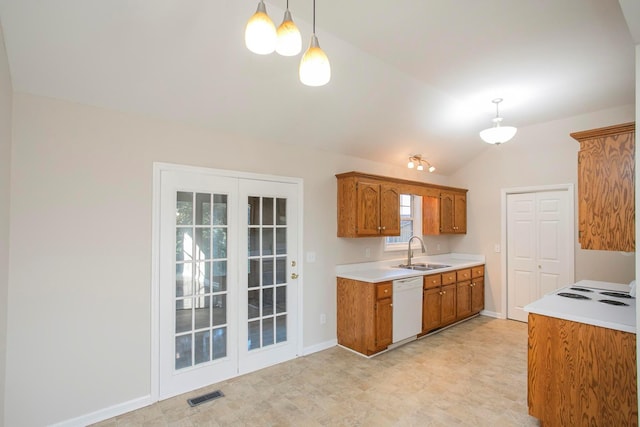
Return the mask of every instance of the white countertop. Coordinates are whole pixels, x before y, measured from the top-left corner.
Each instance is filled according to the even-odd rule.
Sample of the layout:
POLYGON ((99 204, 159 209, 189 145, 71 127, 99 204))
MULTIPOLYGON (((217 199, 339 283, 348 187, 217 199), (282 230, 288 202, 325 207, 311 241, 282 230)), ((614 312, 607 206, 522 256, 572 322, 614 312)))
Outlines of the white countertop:
POLYGON ((636 299, 623 299, 630 306, 615 306, 602 303, 597 300, 602 299, 617 299, 598 294, 598 290, 618 291, 628 293, 630 289, 629 285, 616 283, 587 280, 583 280, 572 285, 545 295, 541 298, 525 306, 524 310, 528 312, 607 328, 636 334, 636 299), (576 300, 556 295, 559 291, 564 291, 589 296, 592 300, 576 300), (587 288, 595 291, 591 293, 585 293, 568 289, 569 287, 587 288))
POLYGON ((427 271, 405 269, 394 267, 400 264, 405 264, 407 260, 406 257, 397 259, 364 263, 336 265, 336 274, 338 277, 367 282, 374 283, 389 281, 411 277, 428 275, 481 265, 485 263, 485 258, 483 255, 461 254, 450 253, 430 256, 414 256, 411 263, 429 263, 450 265, 449 267, 427 271))

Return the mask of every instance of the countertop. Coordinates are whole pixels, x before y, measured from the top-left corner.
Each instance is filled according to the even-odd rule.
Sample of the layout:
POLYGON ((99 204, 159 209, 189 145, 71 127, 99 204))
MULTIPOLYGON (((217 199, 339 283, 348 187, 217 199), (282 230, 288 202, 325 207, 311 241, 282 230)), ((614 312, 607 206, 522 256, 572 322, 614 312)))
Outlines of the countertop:
POLYGON ((485 263, 485 259, 484 255, 462 254, 451 253, 429 256, 414 256, 411 263, 425 263, 444 264, 449 266, 449 267, 426 271, 413 270, 394 267, 400 264, 405 264, 407 260, 406 257, 397 259, 363 263, 338 265, 336 268, 336 276, 343 278, 367 282, 374 283, 419 276, 434 274, 481 265, 485 263))
POLYGON ((587 280, 583 280, 572 285, 545 295, 541 298, 527 305, 523 309, 527 312, 588 324, 636 334, 636 299, 624 299, 630 306, 613 306, 598 302, 598 299, 616 299, 598 295, 597 290, 619 291, 628 293, 630 289, 629 285, 616 283, 587 280), (594 289, 594 293, 584 293, 593 299, 589 300, 575 300, 556 295, 558 292, 565 291, 580 294, 582 293, 569 289, 571 287, 594 289))

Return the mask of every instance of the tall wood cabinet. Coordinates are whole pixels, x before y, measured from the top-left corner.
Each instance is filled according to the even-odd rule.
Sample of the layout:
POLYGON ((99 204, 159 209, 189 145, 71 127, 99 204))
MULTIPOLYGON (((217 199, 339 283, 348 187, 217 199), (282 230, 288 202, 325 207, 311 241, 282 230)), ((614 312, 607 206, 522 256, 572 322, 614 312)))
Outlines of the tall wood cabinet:
POLYGON ((366 355, 371 355, 385 349, 392 343, 393 331, 392 282, 372 283, 337 277, 337 336, 339 344, 366 355))
POLYGON ((588 249, 635 252, 635 185, 634 181, 635 159, 635 123, 624 124, 569 134, 580 143, 580 150, 578 154, 578 191, 579 241, 582 249, 588 249))

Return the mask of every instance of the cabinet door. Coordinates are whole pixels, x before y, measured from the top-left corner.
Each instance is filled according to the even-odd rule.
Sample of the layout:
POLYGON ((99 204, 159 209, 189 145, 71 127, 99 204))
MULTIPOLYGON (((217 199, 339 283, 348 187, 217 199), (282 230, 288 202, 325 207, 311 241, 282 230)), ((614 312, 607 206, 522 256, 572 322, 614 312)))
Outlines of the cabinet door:
POLYGON ((442 286, 442 300, 441 323, 444 325, 451 323, 456 320, 456 286, 454 283, 453 285, 442 286))
POLYGON ((440 198, 435 196, 422 196, 422 221, 423 235, 437 235, 441 233, 440 220, 440 198))
POLYGON ((457 283, 456 288, 456 318, 461 319, 470 316, 472 312, 471 308, 472 300, 472 292, 471 281, 465 281, 457 283))
POLYGON ((442 301, 441 294, 441 290, 440 286, 435 288, 428 289, 423 292, 423 316, 422 327, 424 333, 438 328, 441 324, 442 301))
POLYGON ((385 298, 377 301, 376 304, 376 317, 375 321, 376 325, 376 348, 384 348, 392 343, 392 298, 385 298))
POLYGON ((455 194, 454 197, 453 225, 454 233, 466 233, 466 194, 455 194))
POLYGON ((477 278, 473 279, 471 289, 471 310, 473 314, 480 312, 484 309, 484 278, 477 278))
POLYGON ((579 227, 579 241, 582 249, 629 251, 635 251, 634 198, 634 146, 633 133, 621 135, 604 137, 582 142, 583 149, 579 152, 578 159, 579 227))
POLYGON ((379 235, 380 217, 379 213, 380 199, 380 185, 360 181, 357 185, 357 235, 362 236, 375 236, 379 235))
POLYGON ((441 193, 440 200, 440 233, 454 233, 454 195, 451 193, 441 193))
POLYGON ((383 184, 380 185, 380 234, 387 236, 400 236, 400 210, 399 190, 394 186, 383 184))

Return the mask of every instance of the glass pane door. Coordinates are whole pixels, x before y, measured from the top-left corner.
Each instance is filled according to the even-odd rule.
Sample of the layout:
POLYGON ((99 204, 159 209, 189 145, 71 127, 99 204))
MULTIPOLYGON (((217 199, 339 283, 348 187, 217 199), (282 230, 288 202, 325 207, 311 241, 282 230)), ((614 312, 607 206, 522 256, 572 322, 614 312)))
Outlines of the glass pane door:
POLYGON ((175 306, 175 369, 179 370, 226 357, 227 353, 227 247, 228 225, 227 194, 178 191, 176 198, 176 215, 175 306))
POLYGON ((239 333, 239 371, 244 373, 294 358, 299 352, 298 322, 299 268, 297 264, 298 248, 298 184, 251 180, 243 180, 240 184, 239 198, 244 202, 244 211, 240 226, 243 232, 240 238, 241 250, 245 250, 240 259, 241 282, 240 321, 245 323, 239 333))
POLYGON ((248 200, 248 243, 247 310, 248 314, 247 325, 248 336, 247 349, 251 351, 279 343, 287 340, 287 264, 288 260, 287 247, 287 202, 285 198, 250 196, 248 200))

